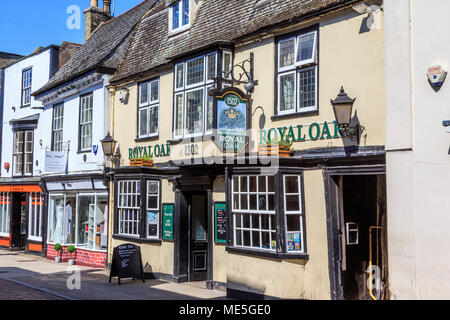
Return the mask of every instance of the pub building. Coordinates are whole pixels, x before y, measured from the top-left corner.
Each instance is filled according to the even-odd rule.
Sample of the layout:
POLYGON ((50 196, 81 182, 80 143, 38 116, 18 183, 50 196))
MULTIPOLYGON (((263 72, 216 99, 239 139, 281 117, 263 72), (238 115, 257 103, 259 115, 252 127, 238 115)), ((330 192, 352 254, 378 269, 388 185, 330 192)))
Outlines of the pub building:
MULTIPOLYGON (((145 276, 177 282, 204 281, 206 287, 226 290, 230 297, 267 297, 321 299, 388 299, 385 187, 385 120, 382 10, 373 11, 369 20, 367 14, 357 12, 354 6, 362 1, 264 1, 190 0, 168 1, 163 0, 148 12, 137 25, 124 60, 110 80, 111 106, 111 130, 102 143, 111 168, 108 173, 111 211, 108 247, 108 264, 112 261, 113 248, 130 242, 141 247, 145 276)), ((365 3, 380 5, 379 0, 365 3)))

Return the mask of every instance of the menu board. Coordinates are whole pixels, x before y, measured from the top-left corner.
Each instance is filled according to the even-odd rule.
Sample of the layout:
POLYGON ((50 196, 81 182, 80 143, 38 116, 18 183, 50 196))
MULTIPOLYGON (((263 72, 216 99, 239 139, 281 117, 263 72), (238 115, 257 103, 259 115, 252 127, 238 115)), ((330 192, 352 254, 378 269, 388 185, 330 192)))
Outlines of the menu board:
POLYGON ((163 204, 162 208, 163 218, 163 239, 166 240, 173 240, 173 224, 174 208, 174 204, 163 204))
POLYGON ((215 219, 215 242, 218 243, 226 243, 226 234, 227 216, 226 203, 215 203, 214 205, 215 219))
POLYGON ((119 285, 121 284, 121 279, 126 278, 140 278, 145 283, 144 277, 140 247, 133 244, 124 244, 114 248, 113 254, 113 258, 111 266, 111 270, 109 280, 110 283, 113 276, 117 276, 119 285))

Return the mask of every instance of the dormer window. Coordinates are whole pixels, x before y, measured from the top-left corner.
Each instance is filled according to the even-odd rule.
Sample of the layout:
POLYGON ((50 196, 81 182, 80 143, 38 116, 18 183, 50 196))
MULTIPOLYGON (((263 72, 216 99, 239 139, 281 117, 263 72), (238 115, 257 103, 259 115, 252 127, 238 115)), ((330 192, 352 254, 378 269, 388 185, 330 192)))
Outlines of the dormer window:
POLYGON ((172 32, 176 31, 180 31, 185 29, 189 27, 190 23, 190 0, 180 0, 173 3, 170 7, 170 16, 171 24, 170 24, 172 32))

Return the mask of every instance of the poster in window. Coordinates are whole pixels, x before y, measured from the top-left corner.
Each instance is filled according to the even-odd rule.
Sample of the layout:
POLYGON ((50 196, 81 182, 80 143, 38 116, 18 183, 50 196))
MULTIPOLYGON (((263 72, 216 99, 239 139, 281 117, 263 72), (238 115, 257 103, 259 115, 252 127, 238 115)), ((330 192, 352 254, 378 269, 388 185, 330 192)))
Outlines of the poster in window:
POLYGON ((294 249, 295 251, 299 251, 301 250, 300 235, 299 233, 294 233, 294 249))
POLYGON ((293 251, 294 249, 294 235, 292 233, 288 233, 290 234, 287 234, 287 239, 288 249, 289 251, 293 251))
POLYGON ((156 212, 148 211, 147 216, 148 214, 148 224, 156 224, 158 223, 157 219, 158 221, 158 216, 156 212))

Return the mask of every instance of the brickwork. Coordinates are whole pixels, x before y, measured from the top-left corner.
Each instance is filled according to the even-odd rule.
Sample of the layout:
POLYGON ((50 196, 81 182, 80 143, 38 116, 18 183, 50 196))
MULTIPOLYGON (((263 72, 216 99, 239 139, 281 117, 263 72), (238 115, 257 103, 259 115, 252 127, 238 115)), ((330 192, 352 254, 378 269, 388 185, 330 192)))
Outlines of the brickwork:
MULTIPOLYGON (((107 252, 102 252, 92 251, 78 248, 71 254, 67 252, 67 246, 63 246, 60 253, 62 258, 61 261, 66 263, 70 259, 75 259, 75 264, 85 266, 97 268, 106 268, 107 252)), ((51 260, 55 260, 55 258, 60 254, 54 249, 54 245, 48 243, 47 248, 47 259, 51 260)))

